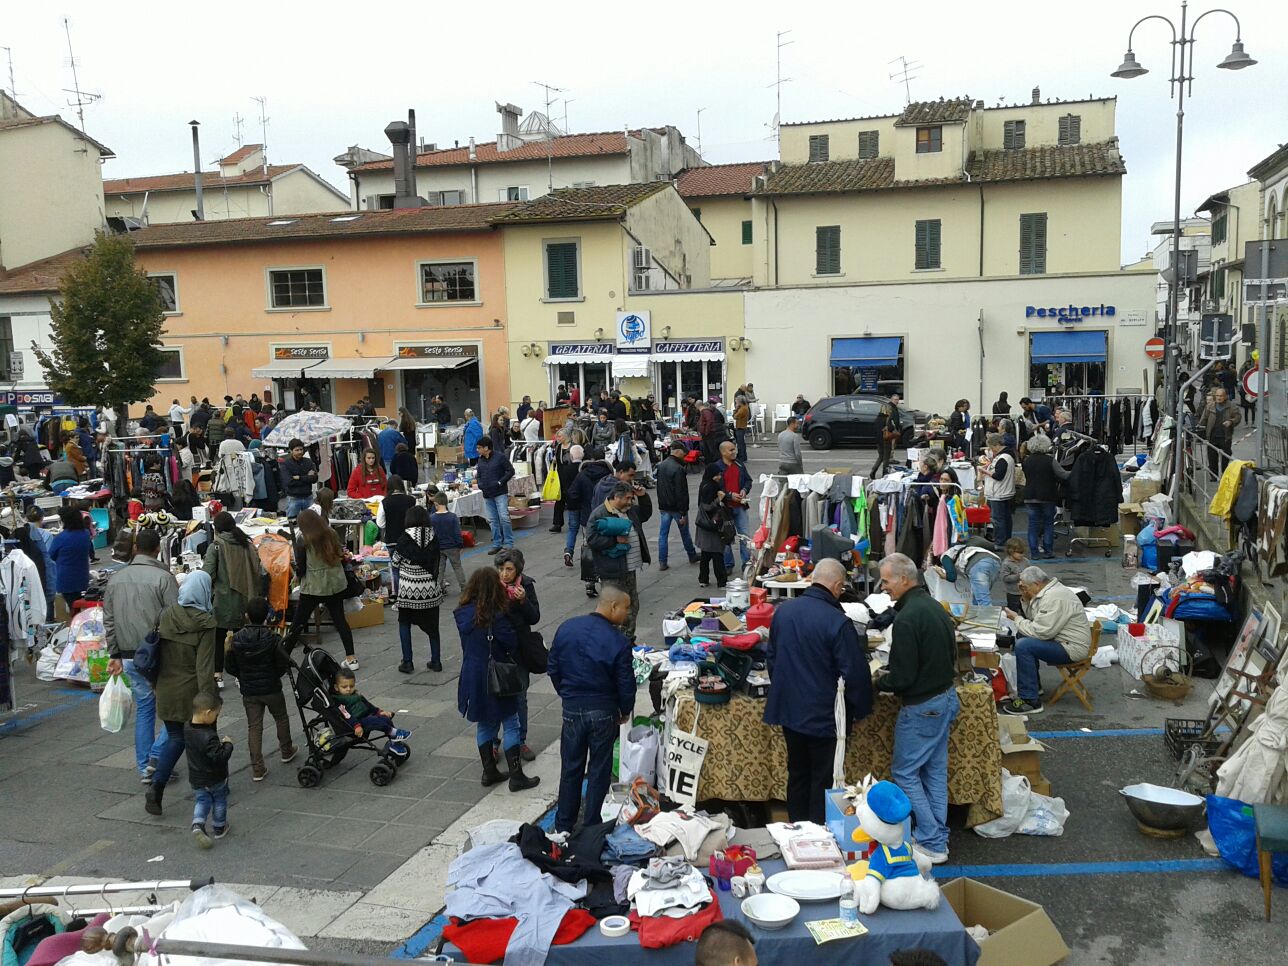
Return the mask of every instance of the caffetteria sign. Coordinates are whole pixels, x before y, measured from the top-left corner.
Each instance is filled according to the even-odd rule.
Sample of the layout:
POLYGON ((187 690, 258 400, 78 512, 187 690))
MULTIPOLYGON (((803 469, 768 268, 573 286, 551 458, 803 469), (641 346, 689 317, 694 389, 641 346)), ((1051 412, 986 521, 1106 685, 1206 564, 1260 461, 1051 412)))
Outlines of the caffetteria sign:
POLYGON ((1093 306, 1070 304, 1066 306, 1051 306, 1047 307, 1028 305, 1025 311, 1025 318, 1053 318, 1061 323, 1071 324, 1088 318, 1099 317, 1116 317, 1116 306, 1101 304, 1093 306))

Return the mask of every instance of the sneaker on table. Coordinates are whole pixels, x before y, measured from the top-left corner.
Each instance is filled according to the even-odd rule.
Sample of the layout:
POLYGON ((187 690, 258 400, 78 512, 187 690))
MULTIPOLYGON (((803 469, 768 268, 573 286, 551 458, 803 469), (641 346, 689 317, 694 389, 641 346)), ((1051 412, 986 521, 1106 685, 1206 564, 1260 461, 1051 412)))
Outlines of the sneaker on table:
POLYGON ((1039 699, 1035 704, 1018 698, 1004 703, 1001 709, 1005 714, 1019 716, 1039 714, 1045 710, 1042 703, 1039 699))

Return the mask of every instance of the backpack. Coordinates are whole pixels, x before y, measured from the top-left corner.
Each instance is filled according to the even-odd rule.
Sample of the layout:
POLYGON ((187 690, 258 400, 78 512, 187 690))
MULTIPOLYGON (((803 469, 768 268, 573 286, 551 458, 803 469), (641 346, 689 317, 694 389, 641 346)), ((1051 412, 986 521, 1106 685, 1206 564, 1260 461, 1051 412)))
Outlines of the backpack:
POLYGON ((158 620, 135 651, 133 660, 135 669, 152 686, 156 685, 161 667, 161 655, 158 616, 158 620))

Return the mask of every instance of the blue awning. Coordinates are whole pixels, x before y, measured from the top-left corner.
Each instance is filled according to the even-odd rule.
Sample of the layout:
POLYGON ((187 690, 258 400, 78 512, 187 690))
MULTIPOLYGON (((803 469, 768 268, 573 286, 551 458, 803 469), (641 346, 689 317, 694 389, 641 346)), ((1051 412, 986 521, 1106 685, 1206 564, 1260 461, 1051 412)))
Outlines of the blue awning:
POLYGON ((1095 362, 1105 362, 1107 358, 1106 335, 1104 331, 1074 331, 1035 332, 1031 336, 1031 360, 1032 364, 1095 362))
POLYGON ((853 338, 833 339, 830 362, 831 367, 880 367, 897 365, 903 337, 861 337, 853 338))

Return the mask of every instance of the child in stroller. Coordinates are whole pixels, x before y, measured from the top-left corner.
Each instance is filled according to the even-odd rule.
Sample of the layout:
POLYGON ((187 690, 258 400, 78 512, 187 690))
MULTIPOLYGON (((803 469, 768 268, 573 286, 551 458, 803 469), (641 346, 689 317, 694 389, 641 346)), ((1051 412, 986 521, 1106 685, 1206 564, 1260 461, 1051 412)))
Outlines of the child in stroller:
POLYGON ((382 711, 356 693, 356 681, 352 672, 344 668, 326 651, 305 646, 302 664, 291 663, 292 684, 310 754, 296 776, 302 787, 315 787, 320 784, 323 770, 335 768, 352 749, 374 751, 379 758, 368 773, 372 784, 387 786, 410 756, 410 748, 405 742, 410 732, 394 727, 391 714, 382 711))

